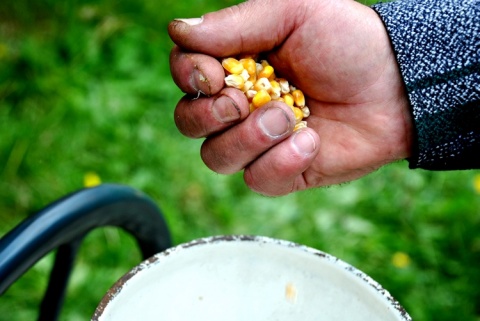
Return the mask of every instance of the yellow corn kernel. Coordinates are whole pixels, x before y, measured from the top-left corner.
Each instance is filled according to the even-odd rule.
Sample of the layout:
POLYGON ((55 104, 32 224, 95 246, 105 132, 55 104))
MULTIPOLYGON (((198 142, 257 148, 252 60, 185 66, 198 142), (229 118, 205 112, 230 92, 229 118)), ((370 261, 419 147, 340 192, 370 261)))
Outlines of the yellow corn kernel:
POLYGON ((292 95, 292 94, 289 93, 287 94, 282 95, 282 99, 283 98, 285 103, 289 106, 293 107, 294 105, 294 99, 292 95))
POLYGON ((226 86, 235 88, 240 89, 242 89, 244 86, 244 80, 242 76, 234 74, 233 74, 226 76, 224 80, 226 85, 226 86))
POLYGON ((303 117, 303 113, 301 109, 297 107, 294 107, 293 110, 296 122, 296 123, 300 123, 298 122, 302 121, 303 117))
POLYGON ((305 105, 305 99, 304 95, 302 91, 298 89, 295 90, 291 92, 292 95, 296 106, 299 107, 304 107, 305 105))
POLYGON ((297 131, 298 129, 305 128, 307 127, 307 123, 306 121, 302 121, 298 123, 297 123, 294 128, 294 131, 297 131))
POLYGON ((222 64, 223 68, 229 72, 231 74, 233 74, 240 75, 244 68, 243 64, 238 60, 234 58, 226 58, 222 60, 222 64))
POLYGON ((252 103, 255 108, 258 108, 271 101, 271 97, 270 96, 266 90, 262 89, 263 90, 259 90, 255 95, 252 100, 252 103))
POLYGON ((277 99, 281 97, 281 91, 280 84, 275 80, 271 80, 270 83, 271 87, 269 91, 273 100, 277 99))
POLYGON ((267 79, 273 75, 274 73, 274 68, 272 66, 268 65, 266 66, 264 66, 262 70, 258 73, 257 77, 260 78, 267 78, 267 79))
POLYGON ((250 58, 243 58, 245 59, 240 59, 239 62, 242 63, 242 64, 244 68, 248 73, 251 76, 255 75, 256 77, 256 63, 254 59, 250 58))
POLYGON ((250 113, 272 100, 281 101, 288 105, 292 109, 296 121, 295 130, 302 128, 307 126, 306 118, 310 116, 310 110, 305 104, 305 97, 302 91, 298 89, 291 84, 284 78, 277 78, 273 67, 265 60, 258 62, 258 56, 246 55, 230 58, 226 58, 222 60, 222 66, 224 67, 226 76, 225 81, 226 86, 236 88, 242 90, 250 103, 250 113))

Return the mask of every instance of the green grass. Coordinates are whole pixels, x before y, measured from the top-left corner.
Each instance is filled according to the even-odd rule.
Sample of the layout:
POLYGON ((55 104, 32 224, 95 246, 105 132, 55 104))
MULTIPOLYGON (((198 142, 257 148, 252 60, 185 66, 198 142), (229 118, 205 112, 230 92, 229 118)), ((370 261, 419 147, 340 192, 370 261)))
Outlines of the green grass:
MULTIPOLYGON (((280 198, 267 198, 254 194, 244 186, 241 175, 222 176, 209 171, 200 160, 199 151, 201 140, 190 140, 180 135, 173 124, 173 109, 181 94, 172 81, 169 73, 168 56, 172 44, 166 33, 167 22, 176 17, 192 17, 233 4, 237 1, 179 1, 166 5, 162 1, 105 0, 100 2, 47 0, 30 3, 18 0, 0 6, 0 155, 0 234, 4 234, 31 213, 63 195, 82 188, 84 174, 93 170, 106 182, 129 185, 147 193, 165 211, 176 245, 199 237, 222 234, 252 234, 269 236, 301 243, 329 253, 352 264, 378 281, 398 299, 416 320, 448 320, 479 321, 480 283, 480 198, 473 184, 478 171, 448 172, 409 171, 406 161, 390 165, 360 180, 340 186, 303 192, 280 198), (406 253, 410 259, 406 266, 398 267, 392 262, 396 253, 406 253)), ((61 320, 88 320, 105 292, 117 279, 142 260, 134 242, 124 231, 106 227, 91 233, 84 242, 75 267, 61 320)), ((50 254, 14 284, 0 299, 0 320, 30 320, 35 318, 52 261, 50 254)))

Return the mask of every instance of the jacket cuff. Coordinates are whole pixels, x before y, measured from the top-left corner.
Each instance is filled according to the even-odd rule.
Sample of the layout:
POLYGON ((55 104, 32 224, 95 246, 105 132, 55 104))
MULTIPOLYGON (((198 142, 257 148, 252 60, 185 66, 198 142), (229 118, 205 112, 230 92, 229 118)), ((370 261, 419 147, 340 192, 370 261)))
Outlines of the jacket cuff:
POLYGON ((477 0, 399 0, 394 2, 380 3, 372 6, 382 19, 389 35, 406 88, 413 115, 416 138, 413 155, 409 160, 410 168, 420 168, 432 170, 446 170, 480 168, 480 157, 476 156, 480 148, 480 6, 477 0))

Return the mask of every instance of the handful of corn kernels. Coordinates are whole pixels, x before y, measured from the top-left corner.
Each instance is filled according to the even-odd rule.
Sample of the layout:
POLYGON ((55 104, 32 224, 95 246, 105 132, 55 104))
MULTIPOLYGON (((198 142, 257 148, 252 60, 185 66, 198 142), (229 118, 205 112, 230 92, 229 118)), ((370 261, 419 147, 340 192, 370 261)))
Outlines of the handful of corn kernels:
POLYGON ((292 85, 285 79, 276 77, 273 67, 265 60, 258 62, 253 58, 250 57, 238 59, 230 57, 222 60, 222 65, 226 72, 225 82, 225 86, 239 89, 243 91, 248 99, 250 104, 250 112, 252 112, 270 101, 283 101, 291 108, 295 115, 296 123, 294 130, 306 127, 307 123, 304 119, 310 115, 309 109, 305 104, 305 98, 303 92, 292 85))

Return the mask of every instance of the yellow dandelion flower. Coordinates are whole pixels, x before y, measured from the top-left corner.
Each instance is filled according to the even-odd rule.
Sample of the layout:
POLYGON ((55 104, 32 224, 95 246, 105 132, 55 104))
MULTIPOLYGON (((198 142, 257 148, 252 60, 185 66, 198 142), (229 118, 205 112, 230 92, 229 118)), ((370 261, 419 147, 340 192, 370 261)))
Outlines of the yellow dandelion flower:
POLYGON ((84 187, 88 188, 96 186, 101 184, 101 180, 98 174, 94 172, 87 172, 84 176, 84 187))
POLYGON ((480 194, 480 174, 478 174, 474 176, 473 183, 474 188, 476 192, 480 194))
POLYGON ((396 252, 392 257, 392 263, 395 267, 400 268, 405 268, 410 265, 411 261, 411 259, 408 254, 407 254, 403 252, 396 252))
POLYGON ((6 44, 0 43, 0 61, 4 59, 8 59, 9 49, 6 44))

